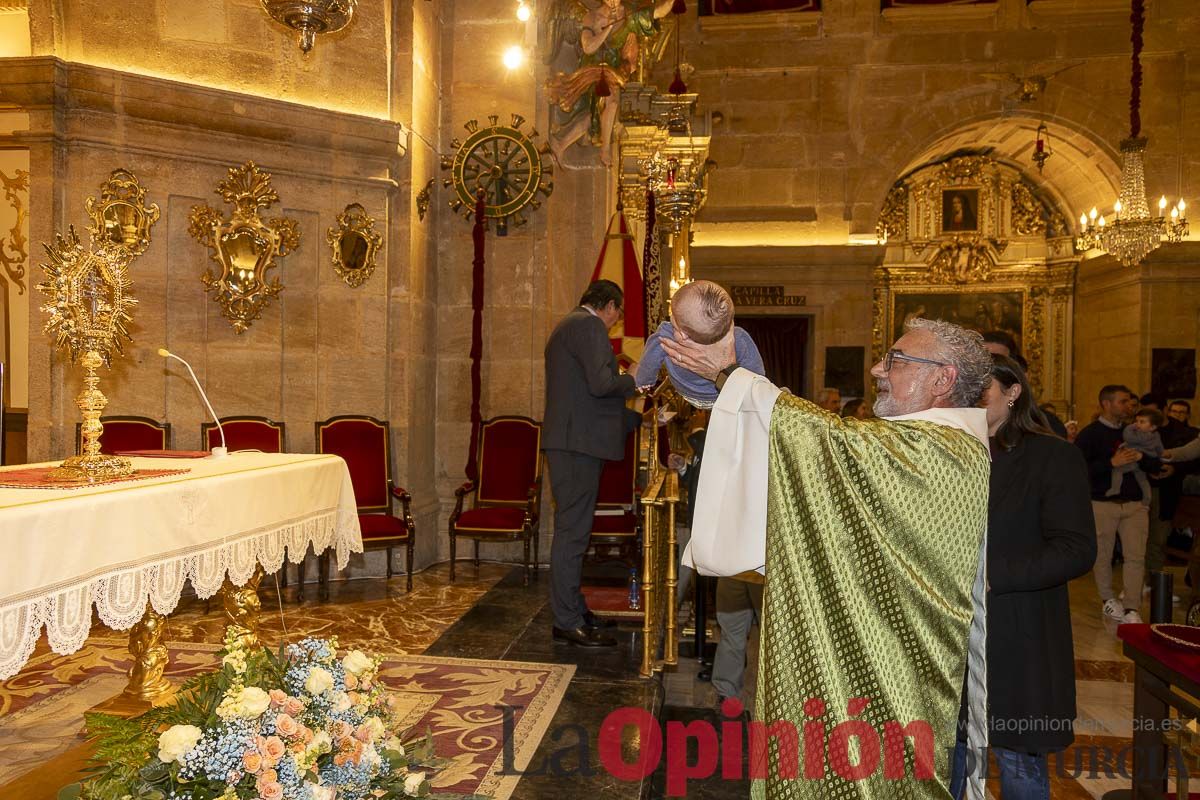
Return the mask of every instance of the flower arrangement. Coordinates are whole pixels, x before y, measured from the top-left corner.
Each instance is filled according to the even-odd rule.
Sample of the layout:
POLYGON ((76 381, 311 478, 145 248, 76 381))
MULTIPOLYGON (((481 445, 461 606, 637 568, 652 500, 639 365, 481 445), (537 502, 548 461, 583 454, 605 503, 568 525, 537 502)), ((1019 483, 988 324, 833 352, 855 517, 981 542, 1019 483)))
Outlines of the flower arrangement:
POLYGON ((395 697, 376 678, 381 659, 353 650, 339 657, 336 637, 325 640, 309 638, 273 653, 259 646, 248 647, 232 628, 226 634, 221 669, 186 681, 176 702, 128 720, 98 713, 87 715, 89 730, 98 747, 86 780, 63 789, 59 799, 102 800, 392 800, 429 794, 429 776, 444 764, 434 756, 431 738, 401 743, 395 697))

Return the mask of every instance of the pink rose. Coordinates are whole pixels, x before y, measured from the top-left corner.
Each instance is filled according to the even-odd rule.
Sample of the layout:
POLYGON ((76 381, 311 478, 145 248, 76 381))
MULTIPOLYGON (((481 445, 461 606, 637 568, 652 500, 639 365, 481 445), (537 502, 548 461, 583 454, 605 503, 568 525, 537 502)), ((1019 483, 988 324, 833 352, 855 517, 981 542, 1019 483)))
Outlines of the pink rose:
POLYGON ((289 716, 296 717, 305 709, 305 703, 298 698, 288 697, 285 702, 284 706, 284 710, 289 716))
POLYGON ((281 784, 277 782, 262 783, 257 787, 261 800, 282 800, 283 794, 283 788, 281 784))
POLYGON ((270 701, 270 707, 275 710, 283 709, 288 699, 288 695, 280 689, 271 689, 268 693, 270 701))
POLYGON ((286 753, 286 747, 281 739, 276 736, 266 738, 262 752, 264 756, 274 762, 276 762, 286 753))
POLYGON ((276 728, 277 732, 281 737, 290 738, 295 736, 299 733, 300 725, 295 719, 288 714, 284 713, 276 717, 276 728))

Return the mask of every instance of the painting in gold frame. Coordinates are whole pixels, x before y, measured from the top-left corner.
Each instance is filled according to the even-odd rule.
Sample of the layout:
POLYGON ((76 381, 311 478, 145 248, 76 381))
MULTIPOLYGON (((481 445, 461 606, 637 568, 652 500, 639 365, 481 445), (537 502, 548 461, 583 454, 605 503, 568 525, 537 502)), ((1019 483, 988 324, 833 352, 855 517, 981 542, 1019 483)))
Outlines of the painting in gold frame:
POLYGON ((1009 333, 1017 342, 1019 348, 1024 349, 1024 317, 1025 291, 1020 289, 991 288, 987 291, 933 290, 923 288, 916 291, 897 290, 891 293, 890 326, 893 341, 903 333, 904 325, 912 316, 945 320, 982 333, 998 330, 1009 333))

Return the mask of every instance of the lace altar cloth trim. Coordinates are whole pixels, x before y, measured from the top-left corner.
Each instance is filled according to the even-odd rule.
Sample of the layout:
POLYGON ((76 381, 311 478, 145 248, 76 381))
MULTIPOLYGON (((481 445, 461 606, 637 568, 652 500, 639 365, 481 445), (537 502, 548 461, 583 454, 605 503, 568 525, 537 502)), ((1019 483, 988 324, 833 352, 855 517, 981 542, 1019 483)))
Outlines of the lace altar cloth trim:
POLYGON ((282 567, 285 557, 293 563, 301 563, 311 543, 315 554, 334 547, 339 570, 347 565, 351 552, 363 552, 355 518, 340 507, 265 530, 251 531, 208 547, 154 563, 100 574, 47 594, 0 609, 0 681, 15 676, 31 655, 44 627, 52 651, 65 656, 81 649, 91 630, 93 604, 101 621, 112 630, 128 630, 142 618, 148 601, 159 614, 170 615, 177 605, 185 584, 190 582, 201 600, 210 597, 220 589, 227 575, 234 585, 244 585, 259 563, 269 575, 282 567))
POLYGON ((92 482, 82 482, 64 481, 50 478, 50 473, 56 467, 39 467, 27 469, 7 470, 0 472, 0 488, 35 489, 75 489, 86 488, 114 483, 141 480, 186 473, 190 471, 186 469, 169 470, 165 469, 140 469, 128 476, 92 482))

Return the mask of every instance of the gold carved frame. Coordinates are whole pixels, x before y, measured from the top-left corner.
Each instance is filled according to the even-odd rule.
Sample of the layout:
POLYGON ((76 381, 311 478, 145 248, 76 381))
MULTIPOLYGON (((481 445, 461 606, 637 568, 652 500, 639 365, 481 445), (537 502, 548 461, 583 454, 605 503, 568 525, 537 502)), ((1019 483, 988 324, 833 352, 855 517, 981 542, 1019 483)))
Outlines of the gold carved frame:
POLYGON ((86 211, 92 221, 89 228, 93 241, 98 245, 113 244, 123 246, 135 257, 141 255, 148 247, 151 239, 150 230, 161 214, 158 204, 145 205, 146 192, 132 171, 122 168, 112 170, 108 179, 101 186, 100 201, 90 196, 86 201, 86 211))
MULTIPOLYGON (((1032 387, 1044 401, 1070 402, 1070 328, 1075 270, 1078 262, 1065 218, 1035 184, 1017 168, 983 155, 953 157, 918 169, 895 184, 884 201, 876 229, 879 240, 888 246, 882 264, 874 272, 872 359, 878 361, 893 339, 901 311, 916 312, 916 307, 897 308, 907 298, 931 298, 925 313, 935 317, 955 308, 940 298, 978 296, 981 302, 999 302, 1001 310, 1018 295, 1021 316, 1019 338, 1032 387), (944 218, 946 192, 971 193, 976 200, 974 230, 947 230, 944 218)), ((958 319, 969 328, 991 327, 998 316, 1012 322, 1011 316, 985 311, 981 314, 958 319)))
POLYGON ((271 183, 271 175, 258 169, 252 160, 239 167, 229 167, 228 176, 218 184, 216 191, 234 209, 228 221, 219 211, 207 205, 194 205, 189 216, 189 234, 210 250, 210 256, 220 272, 207 269, 200 279, 238 335, 243 333, 255 319, 259 318, 266 306, 283 288, 277 276, 267 274, 276 267, 275 259, 285 256, 298 247, 300 235, 297 220, 283 217, 261 219, 259 212, 280 200, 271 183))
POLYGON ((376 258, 383 238, 375 229, 375 221, 359 203, 351 203, 337 218, 337 226, 327 229, 327 240, 331 250, 333 267, 338 276, 352 287, 359 287, 371 276, 376 266, 376 258))

